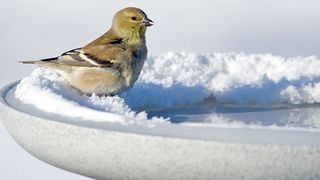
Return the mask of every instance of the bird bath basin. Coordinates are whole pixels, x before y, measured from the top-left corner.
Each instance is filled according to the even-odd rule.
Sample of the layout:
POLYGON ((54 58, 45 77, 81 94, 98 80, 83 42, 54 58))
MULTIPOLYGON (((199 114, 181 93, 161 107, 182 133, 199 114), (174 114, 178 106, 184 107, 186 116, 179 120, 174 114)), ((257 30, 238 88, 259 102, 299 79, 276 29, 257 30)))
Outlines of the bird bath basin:
POLYGON ((176 109, 148 112, 154 115, 162 115, 172 117, 174 123, 165 123, 150 127, 134 124, 125 125, 109 122, 81 121, 68 117, 55 115, 41 111, 30 105, 24 104, 14 97, 12 92, 18 82, 7 85, 1 91, 0 117, 12 137, 27 151, 36 157, 54 166, 82 175, 98 179, 237 179, 241 176, 241 179, 320 179, 320 132, 317 128, 295 127, 281 127, 281 125, 290 122, 294 123, 303 120, 308 121, 320 117, 320 111, 318 107, 314 106, 299 108, 278 108, 266 109, 238 107, 218 107, 215 111, 210 113, 196 109, 189 109, 187 114, 176 109), (238 126, 234 124, 211 125, 202 119, 214 116, 212 121, 223 118, 232 119, 237 119, 247 124, 256 120, 261 122, 261 126, 238 126), (277 126, 269 126, 275 123, 279 122, 277 126))

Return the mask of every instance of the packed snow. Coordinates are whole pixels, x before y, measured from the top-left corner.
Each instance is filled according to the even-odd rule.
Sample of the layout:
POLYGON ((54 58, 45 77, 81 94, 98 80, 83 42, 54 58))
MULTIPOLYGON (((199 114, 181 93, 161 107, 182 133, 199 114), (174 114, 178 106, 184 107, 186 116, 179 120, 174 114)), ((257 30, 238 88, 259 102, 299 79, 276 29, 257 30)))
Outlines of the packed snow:
MULTIPOLYGON (((261 117, 267 116, 270 109, 281 114, 281 109, 287 109, 291 107, 295 107, 315 105, 320 102, 320 59, 315 56, 286 58, 269 54, 219 53, 205 54, 183 53, 169 53, 157 56, 149 56, 138 80, 132 89, 118 96, 111 97, 87 96, 80 94, 66 84, 63 78, 53 71, 41 68, 35 69, 30 76, 23 78, 16 88, 15 97, 25 103, 32 105, 45 112, 66 116, 82 120, 117 122, 124 124, 136 123, 141 124, 150 124, 180 122, 187 124, 190 122, 197 123, 197 118, 201 123, 212 124, 254 125, 277 126, 292 126, 292 122, 288 118, 302 113, 297 109, 290 111, 293 115, 280 116, 273 119, 250 120, 250 110, 257 116, 261 113, 265 113, 261 117), (188 114, 181 120, 177 120, 179 116, 188 114), (225 110, 230 113, 219 113, 225 110), (239 107, 237 108, 225 108, 227 107, 239 107), (284 118, 286 122, 282 122, 284 118)), ((305 116, 310 116, 310 112, 320 113, 317 108, 307 109, 309 113, 297 120, 293 126, 319 128, 320 122, 315 118, 304 121, 305 116)))

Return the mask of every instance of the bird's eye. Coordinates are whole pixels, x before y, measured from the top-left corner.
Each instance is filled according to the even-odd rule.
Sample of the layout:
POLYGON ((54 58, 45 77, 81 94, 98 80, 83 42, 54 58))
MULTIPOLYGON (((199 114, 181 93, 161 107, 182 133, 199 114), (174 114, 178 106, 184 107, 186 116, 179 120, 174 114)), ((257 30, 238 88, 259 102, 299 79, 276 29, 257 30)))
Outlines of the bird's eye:
POLYGON ((135 20, 133 21, 137 20, 137 17, 133 16, 132 18, 131 16, 131 20, 135 20))

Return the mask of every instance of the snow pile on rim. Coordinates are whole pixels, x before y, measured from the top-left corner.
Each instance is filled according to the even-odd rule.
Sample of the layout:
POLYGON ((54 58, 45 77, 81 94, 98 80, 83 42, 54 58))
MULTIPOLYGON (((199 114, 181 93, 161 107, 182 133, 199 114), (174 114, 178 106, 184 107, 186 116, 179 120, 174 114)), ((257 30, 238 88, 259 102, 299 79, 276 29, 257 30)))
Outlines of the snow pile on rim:
POLYGON ((317 56, 286 58, 269 54, 257 54, 231 53, 198 54, 190 53, 168 53, 162 55, 149 58, 140 77, 140 83, 149 83, 158 85, 166 88, 170 88, 179 85, 185 87, 197 87, 210 93, 214 94, 218 101, 222 102, 245 103, 288 103, 292 104, 313 103, 320 102, 320 72, 319 68, 320 60, 317 56))
POLYGON ((200 103, 210 96, 220 103, 249 104, 299 104, 320 103, 320 97, 320 59, 315 56, 287 58, 268 54, 221 53, 205 54, 183 53, 167 53, 162 55, 149 57, 135 86, 129 91, 120 96, 110 97, 100 97, 93 95, 89 97, 80 94, 66 85, 63 79, 56 73, 46 69, 38 68, 28 77, 24 78, 17 87, 15 97, 26 103, 31 104, 44 111, 82 119, 90 119, 98 121, 109 121, 120 122, 124 124, 156 122, 167 122, 167 118, 155 117, 149 118, 143 110, 162 108, 169 108, 200 103))
POLYGON ((41 68, 36 68, 29 77, 23 78, 17 86, 15 93, 15 97, 19 99, 25 103, 34 105, 38 109, 51 113, 57 114, 70 117, 81 120, 88 120, 101 121, 116 122, 124 124, 131 124, 133 123, 149 125, 153 125, 159 122, 166 122, 166 120, 160 117, 160 118, 155 117, 150 119, 152 121, 147 121, 147 114, 143 112, 138 113, 132 110, 125 104, 124 99, 117 96, 113 97, 99 97, 95 95, 89 96, 82 95, 76 90, 69 87, 65 82, 63 78, 53 71, 41 68))

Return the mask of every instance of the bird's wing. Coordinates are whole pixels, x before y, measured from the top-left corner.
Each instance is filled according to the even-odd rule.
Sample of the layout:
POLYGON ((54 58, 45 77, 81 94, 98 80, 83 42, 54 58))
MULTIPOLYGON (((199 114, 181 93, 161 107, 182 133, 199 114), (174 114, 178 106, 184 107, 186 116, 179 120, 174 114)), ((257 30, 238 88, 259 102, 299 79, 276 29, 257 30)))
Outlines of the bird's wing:
POLYGON ((77 48, 64 53, 56 59, 56 63, 74 66, 85 66, 92 67, 96 66, 105 67, 112 67, 113 63, 114 64, 111 59, 110 59, 103 61, 96 58, 88 53, 84 52, 81 48, 77 48))
POLYGON ((78 48, 68 51, 57 57, 53 58, 44 59, 39 61, 23 61, 23 63, 40 64, 52 63, 57 64, 73 66, 96 67, 100 67, 117 68, 122 63, 129 59, 128 54, 122 43, 123 43, 123 40, 114 35, 113 31, 109 31, 99 38, 82 48, 78 48))
POLYGON ((88 55, 99 63, 109 63, 107 62, 118 63, 127 62, 130 56, 128 49, 128 47, 124 44, 125 40, 121 38, 120 38, 112 29, 107 32, 95 40, 85 46, 81 49, 81 51, 88 55))
POLYGON ((112 47, 104 48, 104 52, 100 52, 105 54, 103 59, 96 58, 95 56, 83 51, 81 48, 74 49, 66 52, 59 56, 54 58, 43 59, 39 61, 25 61, 22 63, 34 63, 39 64, 50 63, 66 65, 72 66, 89 67, 106 67, 111 68, 116 67, 119 63, 116 59, 123 50, 123 49, 116 47, 110 46, 112 47))

